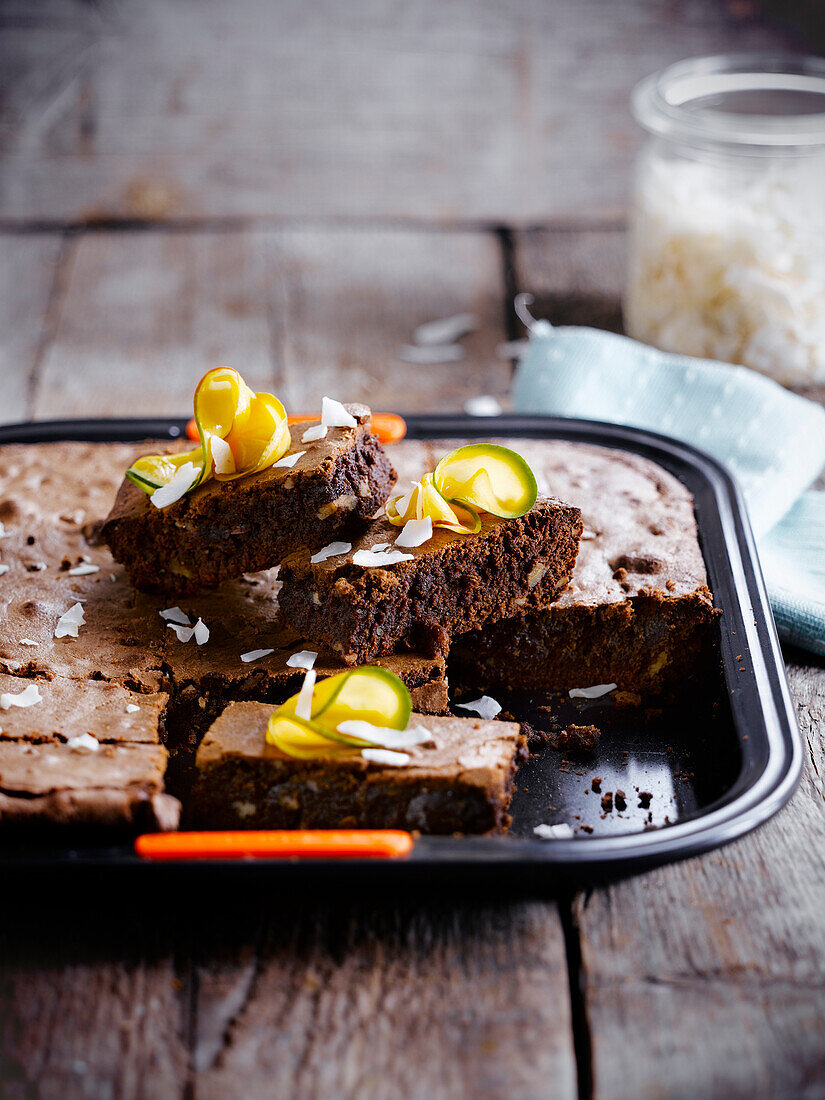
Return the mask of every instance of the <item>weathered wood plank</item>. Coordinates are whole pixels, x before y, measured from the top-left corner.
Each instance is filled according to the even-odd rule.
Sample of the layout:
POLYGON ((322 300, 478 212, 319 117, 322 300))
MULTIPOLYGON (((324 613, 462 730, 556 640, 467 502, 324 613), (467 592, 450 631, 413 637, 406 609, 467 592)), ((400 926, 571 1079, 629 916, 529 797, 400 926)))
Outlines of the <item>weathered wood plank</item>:
POLYGON ((0 235, 0 378, 3 384, 0 399, 0 424, 25 419, 30 415, 30 388, 32 375, 46 347, 53 319, 50 310, 61 254, 61 237, 57 234, 40 235, 0 235))
POLYGON ((56 902, 57 893, 41 891, 38 905, 20 893, 14 906, 5 906, 0 939, 0 1094, 5 1097, 37 1096, 43 1100, 98 1100, 102 1097, 161 1099, 183 1096, 188 1074, 188 994, 176 965, 169 907, 151 912, 145 899, 128 905, 81 897, 71 888, 56 902))
POLYGON ((825 670, 793 664, 789 672, 810 760, 801 788, 787 809, 756 833, 727 848, 686 863, 667 867, 579 898, 575 911, 582 944, 584 992, 593 1053, 594 1096, 598 1097, 726 1096, 821 1097, 825 1088, 825 821, 825 670))
POLYGON ((181 414, 191 407, 193 385, 206 369, 224 363, 238 367, 255 389, 274 389, 292 411, 315 411, 325 393, 387 409, 458 409, 473 392, 506 393, 511 369, 494 352, 503 337, 504 298, 499 245, 493 234, 329 229, 303 232, 92 233, 81 236, 59 324, 35 382, 34 415, 39 418, 59 416, 181 414), (464 341, 468 357, 460 363, 414 366, 401 361, 396 353, 417 324, 459 311, 476 313, 480 327, 464 341))
POLYGON ((201 943, 195 1037, 195 1092, 200 1100, 219 1100, 239 1094, 239 1081, 246 1096, 367 1098, 502 1097, 571 1097, 576 1095, 564 942, 554 903, 404 905, 331 903, 301 906, 267 902, 260 922, 261 940, 256 957, 248 950, 249 930, 211 923, 201 943))
POLYGON ((554 324, 591 326, 617 332, 622 332, 621 296, 624 283, 625 233, 623 229, 582 229, 576 230, 535 230, 514 233, 514 276, 517 290, 534 294, 535 303, 531 310, 536 317, 545 317, 554 324))
POLYGON ((501 251, 493 234, 403 231, 367 231, 328 230, 274 234, 269 237, 271 318, 279 389, 290 408, 315 410, 324 393, 346 394, 349 399, 364 401, 375 409, 459 411, 470 394, 489 393, 504 397, 510 385, 510 366, 496 356, 496 347, 504 338, 504 293, 501 251), (411 341, 413 329, 421 323, 467 311, 478 318, 478 329, 462 341, 467 354, 463 361, 422 366, 403 362, 397 354, 401 345, 411 341))
POLYGON ((631 85, 647 73, 683 56, 782 46, 781 34, 758 27, 749 7, 735 20, 714 0, 695 0, 685 9, 654 0, 636 2, 515 0, 507 5, 410 0, 401 15, 392 4, 273 3, 262 0, 127 3, 117 0, 92 5, 52 0, 46 4, 5 6, 0 41, 0 73, 8 75, 0 134, 5 164, 0 183, 0 216, 17 219, 120 217, 159 218, 215 215, 486 220, 523 225, 567 217, 613 216, 623 209, 628 170, 638 139, 627 105, 631 85))

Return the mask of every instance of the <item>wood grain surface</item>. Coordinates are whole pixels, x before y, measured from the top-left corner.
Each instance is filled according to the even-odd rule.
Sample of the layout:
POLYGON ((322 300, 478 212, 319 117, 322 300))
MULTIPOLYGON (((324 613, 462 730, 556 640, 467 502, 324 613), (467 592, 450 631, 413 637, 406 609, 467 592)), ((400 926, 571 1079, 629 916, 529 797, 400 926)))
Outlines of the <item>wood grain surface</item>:
MULTIPOLYGON (((472 393, 506 394, 511 367, 495 353, 500 341, 520 334, 510 304, 517 289, 536 293, 536 311, 554 321, 619 329, 628 171, 637 139, 626 96, 635 79, 678 56, 789 43, 747 4, 583 1, 382 5, 213 0, 19 3, 0 6, 0 422, 24 418, 185 413, 198 374, 222 361, 238 367, 253 385, 277 390, 294 410, 313 410, 324 392, 398 410, 458 410, 472 393), (465 310, 479 318, 462 362, 412 367, 396 354, 418 323, 465 310)), ((0 1096, 13 1098, 454 1097, 825 1097, 825 668, 808 654, 789 652, 791 685, 808 751, 805 778, 790 807, 752 836, 700 859, 561 898, 288 896, 257 889, 136 890, 123 897, 100 876, 83 886, 47 881, 21 895, 9 886, 0 924, 0 1096)))

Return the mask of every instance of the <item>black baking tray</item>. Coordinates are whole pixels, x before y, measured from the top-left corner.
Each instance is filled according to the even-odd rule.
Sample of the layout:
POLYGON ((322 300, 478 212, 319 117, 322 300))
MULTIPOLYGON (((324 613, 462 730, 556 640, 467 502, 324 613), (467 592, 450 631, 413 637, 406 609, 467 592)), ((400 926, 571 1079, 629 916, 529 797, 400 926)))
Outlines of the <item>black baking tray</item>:
MULTIPOLYGON (((129 872, 129 876, 197 874, 265 875, 279 883, 301 878, 309 883, 344 877, 379 886, 512 881, 537 886, 548 881, 613 876, 704 853, 742 836, 766 821, 788 801, 801 775, 802 751, 775 627, 742 495, 727 470, 703 452, 662 435, 598 422, 539 416, 466 417, 447 415, 409 415, 408 438, 513 436, 536 439, 561 439, 627 450, 660 464, 693 493, 700 540, 719 616, 720 702, 713 714, 683 703, 654 716, 616 709, 608 699, 578 705, 554 697, 560 719, 596 722, 606 731, 594 756, 569 759, 551 748, 523 765, 518 774, 511 833, 507 837, 419 838, 410 857, 404 860, 202 861, 168 864, 141 861, 133 853, 129 839, 93 841, 54 835, 44 842, 5 837, 0 848, 0 866, 9 871, 129 872), (600 775, 602 791, 625 790, 627 809, 605 812, 591 782, 600 775), (577 833, 569 839, 538 840, 532 829, 538 823, 570 823, 577 833), (641 791, 651 793, 650 808, 638 806, 641 791)), ((182 437, 186 422, 183 418, 43 422, 0 426, 0 443, 31 443, 66 440, 107 442, 182 437)), ((531 721, 549 698, 523 695, 501 700, 517 718, 531 721)))

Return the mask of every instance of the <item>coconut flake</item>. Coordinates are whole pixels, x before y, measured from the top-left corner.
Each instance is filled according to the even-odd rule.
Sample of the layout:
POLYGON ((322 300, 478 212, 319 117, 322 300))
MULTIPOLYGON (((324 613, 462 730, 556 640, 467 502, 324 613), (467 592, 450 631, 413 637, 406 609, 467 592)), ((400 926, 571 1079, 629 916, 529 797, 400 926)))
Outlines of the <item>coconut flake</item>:
POLYGON ((134 703, 130 703, 126 705, 125 712, 128 714, 135 713, 139 711, 140 707, 134 703))
POLYGON ((16 694, 12 693, 0 693, 0 709, 5 710, 9 710, 12 706, 16 707, 27 708, 43 701, 39 691, 39 687, 35 684, 31 684, 22 691, 16 694))
POLYGON ((463 704, 456 704, 457 707, 475 713, 485 720, 489 720, 494 718, 499 714, 502 709, 501 705, 493 698, 487 695, 483 695, 479 699, 463 704))
POLYGON ((417 365, 435 365, 443 363, 458 362, 465 358, 466 352, 462 345, 455 344, 423 346, 404 344, 398 349, 397 356, 402 361, 417 365))
POLYGON ((380 748, 366 748, 361 751, 361 756, 365 759, 373 763, 393 766, 403 766, 409 763, 411 758, 407 753, 388 750, 380 748))
POLYGON ((286 455, 273 464, 273 468, 291 468, 295 465, 299 458, 303 456, 307 451, 299 451, 286 455))
POLYGON ((339 401, 324 396, 322 400, 321 423, 328 427, 357 427, 357 420, 346 409, 339 401))
POLYGON ((395 564, 404 561, 413 560, 413 555, 404 553, 396 550, 375 552, 374 550, 360 549, 352 556, 353 564, 364 567, 377 567, 395 564))
POLYGON ((181 499, 192 486, 199 471, 194 463, 188 462, 182 465, 167 484, 157 489, 151 494, 150 499, 153 505, 158 508, 163 508, 181 499))
POLYGON ((0 539, 8 538, 11 534, 5 530, 4 524, 0 521, 0 539))
POLYGON ((209 640, 210 634, 210 630, 202 620, 199 617, 193 629, 193 631, 195 640, 198 645, 203 645, 209 640))
POLYGON ((515 340, 501 343, 497 345, 496 350, 497 357, 503 359, 520 359, 525 355, 529 347, 529 340, 515 340))
POLYGON ((419 325, 415 329, 413 333, 413 342, 419 346, 449 345, 453 344, 462 337, 475 330, 478 326, 478 319, 473 313, 460 313, 419 325))
POLYGON ((18 640, 18 644, 26 646, 35 647, 39 644, 37 641, 27 638, 22 638, 18 640))
POLYGON ((245 663, 250 663, 269 655, 274 652, 274 648, 262 648, 242 653, 240 656, 241 661, 245 663))
POLYGON ((551 824, 540 824, 534 827, 533 831, 536 836, 543 840, 556 839, 565 839, 572 838, 574 834, 572 827, 568 823, 551 824))
POLYGON ((192 625, 189 616, 178 606, 165 609, 158 613, 168 623, 179 624, 187 626, 192 625))
POLYGON ((502 408, 498 400, 492 395, 477 395, 467 399, 464 403, 463 407, 466 414, 479 417, 497 416, 501 414, 502 408))
POLYGON ((234 458, 230 445, 223 439, 215 434, 210 437, 210 449, 215 473, 219 475, 225 475, 234 473, 236 469, 234 458))
POLYGON ((328 426, 321 424, 309 428, 303 433, 301 438, 303 443, 308 443, 325 439, 328 433, 328 426))
POLYGON ((10 567, 8 564, 0 564, 0 576, 1 576, 9 571, 10 567))
POLYGON ((330 558, 348 553, 352 548, 352 543, 337 541, 327 545, 310 557, 311 564, 318 564, 330 558))
POLYGON ((421 726, 412 727, 402 731, 387 727, 378 726, 361 719, 350 719, 339 723, 337 730, 343 734, 361 739, 382 747, 392 749, 399 749, 411 747, 427 743, 433 740, 432 735, 429 730, 421 726))
POLYGON ((307 720, 311 719, 311 713, 312 697, 317 675, 315 669, 308 669, 296 701, 294 713, 295 717, 307 720))
POLYGON ((617 684, 613 683, 608 683, 582 688, 576 688, 570 689, 568 693, 570 698, 596 699, 608 694, 617 688, 617 684))
POLYGON ((73 576, 81 576, 93 574, 99 572, 101 568, 97 565, 88 563, 82 563, 68 570, 68 575, 73 576))
POLYGON ((407 521, 395 541, 395 546, 409 548, 420 546, 427 542, 432 537, 433 531, 432 519, 429 515, 421 519, 412 519, 407 521))
POLYGON ((168 622, 167 627, 173 630, 175 633, 179 642, 186 643, 190 641, 194 634, 194 627, 190 626, 181 625, 172 622, 168 622))
POLYGON ((286 663, 288 667, 299 668, 309 670, 313 668, 318 655, 317 651, 302 650, 293 654, 287 659, 286 663))
POLYGON ((77 602, 58 620, 54 632, 54 638, 61 638, 67 636, 77 638, 80 625, 85 625, 85 621, 82 604, 77 602))
POLYGON ((100 748, 100 744, 96 737, 87 732, 68 739, 66 743, 68 748, 76 752, 84 754, 97 752, 100 748))

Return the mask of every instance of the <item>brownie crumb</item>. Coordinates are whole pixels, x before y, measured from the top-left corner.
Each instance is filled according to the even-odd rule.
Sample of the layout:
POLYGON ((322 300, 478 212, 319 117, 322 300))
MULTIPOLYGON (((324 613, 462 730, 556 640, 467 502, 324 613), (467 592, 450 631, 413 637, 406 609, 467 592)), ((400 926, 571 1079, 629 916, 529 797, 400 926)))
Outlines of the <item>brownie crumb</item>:
POLYGON ((584 824, 580 826, 581 831, 592 834, 593 830, 592 826, 584 824))
POLYGON ((590 753, 597 747, 600 737, 600 729, 593 725, 584 726, 572 724, 557 733, 548 733, 546 737, 549 744, 555 749, 566 752, 590 753))
POLYGON ((615 795, 615 806, 617 811, 621 812, 627 809, 627 805, 625 792, 621 790, 616 790, 615 795))
POLYGON ((601 790, 602 777, 596 775, 592 780, 591 785, 592 789, 595 793, 599 793, 601 790))
POLYGON ((605 813, 610 813, 613 809, 613 796, 612 792, 606 792, 601 799, 601 806, 605 813))
POLYGON ((647 791, 639 791, 639 808, 645 809, 649 809, 652 798, 652 793, 647 791))

